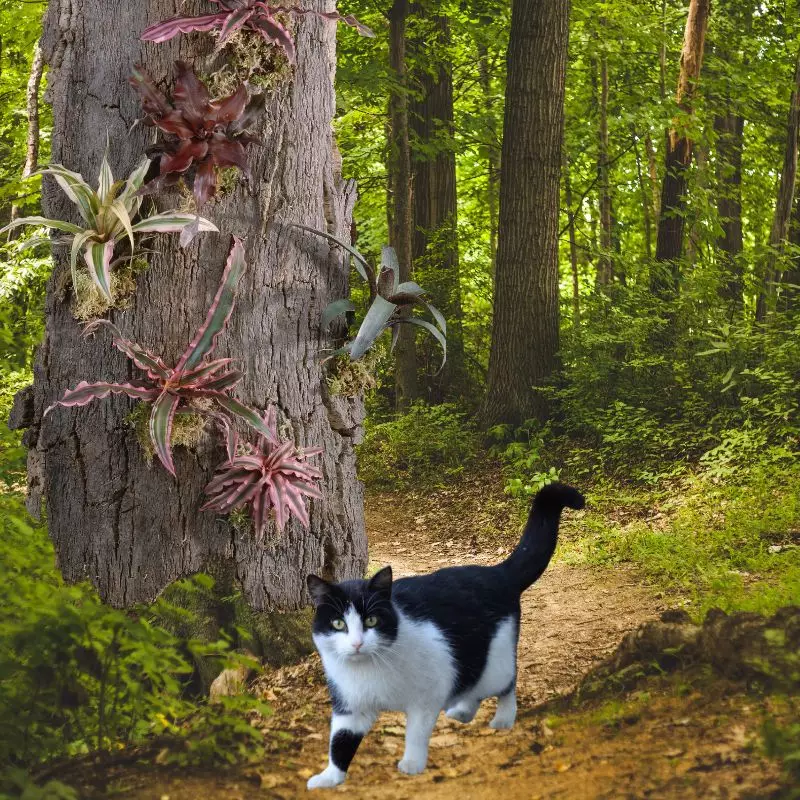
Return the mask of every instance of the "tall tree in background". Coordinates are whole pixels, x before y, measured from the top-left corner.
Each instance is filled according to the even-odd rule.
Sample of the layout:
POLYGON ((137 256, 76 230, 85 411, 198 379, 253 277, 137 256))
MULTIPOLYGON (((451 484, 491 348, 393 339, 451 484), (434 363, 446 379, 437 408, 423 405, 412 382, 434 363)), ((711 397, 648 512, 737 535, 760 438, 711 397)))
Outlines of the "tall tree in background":
MULTIPOLYGON (((655 259, 650 278, 651 289, 657 296, 670 297, 677 293, 680 274, 679 262, 683 251, 686 202, 687 174, 692 155, 692 142, 687 129, 687 119, 675 120, 667 136, 664 179, 662 187, 655 259)), ((690 0, 681 55, 676 101, 683 117, 692 115, 695 87, 700 75, 711 4, 710 0, 690 0)))
MULTIPOLYGON (((60 566, 67 580, 91 579, 104 599, 118 605, 151 600, 170 582, 218 560, 234 564, 246 598, 258 609, 299 607, 305 601, 305 575, 313 571, 340 578, 361 576, 366 565, 362 491, 356 476, 354 447, 364 413, 360 399, 329 396, 319 350, 330 345, 319 325, 326 302, 347 295, 347 263, 339 251, 279 223, 299 222, 344 238, 349 235, 353 190, 340 179, 331 122, 335 108, 331 66, 335 55, 335 26, 310 16, 296 24, 297 66, 280 70, 282 55, 269 51, 277 66, 261 122, 263 147, 251 149, 252 185, 240 183, 205 209, 226 235, 204 234, 185 251, 178 250, 177 237, 159 237, 127 310, 110 313, 126 337, 157 350, 169 363, 188 346, 187 335, 201 324, 218 284, 233 233, 246 240, 248 267, 240 286, 238 303, 217 352, 242 361, 248 375, 237 390, 242 400, 260 409, 273 403, 299 446, 321 445, 325 500, 310 503, 311 523, 308 531, 294 521, 266 547, 248 531, 238 532, 212 511, 200 512, 206 484, 224 456, 217 443, 203 438, 192 448, 174 449, 178 480, 149 461, 128 419, 133 402, 119 397, 82 408, 60 409, 43 418, 44 409, 81 379, 131 380, 129 363, 102 334, 87 342, 72 314, 68 258, 57 256, 46 299, 46 334, 35 365, 35 384, 18 403, 17 424, 27 427, 30 507, 36 512, 43 498, 60 566)), ((143 155, 148 139, 144 125, 129 131, 142 110, 127 81, 134 63, 141 62, 158 80, 171 77, 176 57, 193 61, 202 73, 214 76, 213 44, 206 36, 180 37, 161 45, 144 44, 137 38, 147 25, 175 14, 171 0, 131 0, 127 3, 79 4, 54 0, 49 5, 42 42, 54 104, 53 160, 95 180, 109 135, 111 168, 116 176, 127 175, 143 155)), ((43 207, 48 217, 77 221, 72 203, 53 183, 44 182, 43 207)))
POLYGON ((757 319, 762 320, 766 317, 767 312, 774 303, 779 260, 782 256, 785 242, 788 236, 794 197, 798 163, 798 135, 800 131, 800 51, 798 51, 795 63, 788 117, 786 127, 784 154, 772 224, 770 231, 767 256, 763 270, 763 283, 758 299, 756 314, 757 319))
MULTIPOLYGON (((389 126, 387 166, 388 190, 389 242, 395 249, 399 263, 401 281, 410 280, 412 268, 413 211, 411 189, 411 168, 409 134, 409 120, 408 71, 406 53, 407 21, 410 11, 409 0, 395 0, 389 12, 389 61, 392 78, 389 99, 389 126)), ((419 393, 414 327, 408 324, 400 325, 395 353, 395 404, 398 411, 406 410, 419 393)))
POLYGON ((558 263, 559 203, 566 61, 568 46, 570 3, 559 0, 514 0, 507 63, 507 82, 501 172, 499 232, 492 339, 483 418, 485 424, 518 423, 528 418, 546 416, 546 404, 536 391, 556 369, 559 340, 558 263))
MULTIPOLYGON (((453 90, 450 24, 447 15, 434 13, 426 3, 414 3, 414 34, 409 44, 414 66, 412 97, 409 107, 409 124, 411 134, 413 217, 412 258, 414 273, 429 292, 433 302, 446 317, 448 324, 448 357, 446 366, 438 376, 426 375, 427 399, 440 400, 457 394, 465 389, 463 340, 461 326, 461 296, 457 223, 456 167, 453 134, 453 90)), ((435 364, 440 357, 435 342, 426 340, 423 346, 430 350, 430 358, 424 359, 427 365, 435 364)))
MULTIPOLYGON (((614 276, 613 251, 613 210, 610 180, 608 116, 609 86, 608 57, 602 50, 592 76, 595 81, 598 107, 598 144, 597 175, 599 194, 600 226, 600 250, 597 274, 597 285, 602 286, 610 285, 614 276)), ((606 26, 605 20, 601 18, 599 30, 603 33, 606 26)))

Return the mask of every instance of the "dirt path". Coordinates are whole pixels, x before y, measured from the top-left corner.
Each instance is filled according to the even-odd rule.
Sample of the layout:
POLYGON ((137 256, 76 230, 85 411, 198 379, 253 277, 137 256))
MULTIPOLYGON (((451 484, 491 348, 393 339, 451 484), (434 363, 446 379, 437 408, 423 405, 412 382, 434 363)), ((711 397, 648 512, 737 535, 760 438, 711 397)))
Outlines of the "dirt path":
MULTIPOLYGON (((659 612, 660 606, 633 573, 621 569, 594 571, 555 563, 524 597, 519 656, 519 717, 513 731, 496 731, 488 727, 493 701, 485 702, 474 722, 464 726, 441 715, 432 739, 428 770, 420 776, 406 777, 394 768, 403 750, 404 721, 401 714, 384 714, 361 746, 344 786, 307 795, 304 781, 325 766, 330 711, 321 665, 316 655, 295 666, 278 669, 259 678, 257 692, 273 706, 275 714, 261 723, 270 743, 265 764, 231 773, 162 773, 126 771, 116 796, 165 800, 324 797, 337 793, 355 800, 433 798, 440 800, 566 798, 764 798, 778 786, 779 770, 754 750, 760 715, 741 692, 728 694, 725 685, 713 692, 688 686, 652 697, 643 692, 589 713, 547 717, 533 707, 572 688, 589 668, 611 652, 625 633, 659 612)), ((367 514, 372 566, 391 563, 397 578, 454 564, 489 564, 501 559, 514 543, 507 533, 486 535, 484 522, 462 524, 449 512, 447 497, 428 502, 426 513, 417 516, 394 497, 372 499, 367 514)))

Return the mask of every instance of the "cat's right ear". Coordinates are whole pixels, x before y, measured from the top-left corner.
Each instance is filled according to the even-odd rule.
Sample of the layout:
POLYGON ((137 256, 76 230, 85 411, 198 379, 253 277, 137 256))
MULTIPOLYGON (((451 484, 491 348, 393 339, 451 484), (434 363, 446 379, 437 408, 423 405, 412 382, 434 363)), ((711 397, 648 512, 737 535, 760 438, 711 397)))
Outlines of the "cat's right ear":
POLYGON ((313 603, 315 607, 319 607, 325 600, 328 596, 332 587, 328 582, 313 574, 309 574, 306 579, 307 587, 313 603))

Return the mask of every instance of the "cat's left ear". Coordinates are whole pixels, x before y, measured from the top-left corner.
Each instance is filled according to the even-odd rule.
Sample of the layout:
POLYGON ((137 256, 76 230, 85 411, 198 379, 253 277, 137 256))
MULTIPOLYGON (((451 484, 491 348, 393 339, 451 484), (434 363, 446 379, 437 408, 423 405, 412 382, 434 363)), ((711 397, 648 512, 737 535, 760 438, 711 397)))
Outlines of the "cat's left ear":
POLYGON ((371 591, 383 593, 390 597, 393 576, 391 566, 386 566, 375 574, 369 581, 368 587, 371 591))
POLYGON ((308 574, 306 581, 308 590, 314 606, 317 607, 323 603, 330 593, 332 585, 321 578, 313 574, 308 574))

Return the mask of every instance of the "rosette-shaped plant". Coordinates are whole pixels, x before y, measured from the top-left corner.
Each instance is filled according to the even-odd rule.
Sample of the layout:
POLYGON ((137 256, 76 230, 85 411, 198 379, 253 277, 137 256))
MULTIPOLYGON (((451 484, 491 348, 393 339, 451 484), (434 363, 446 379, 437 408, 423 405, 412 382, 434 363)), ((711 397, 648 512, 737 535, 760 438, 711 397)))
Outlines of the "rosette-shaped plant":
POLYGON ((263 95, 257 95, 250 99, 243 83, 228 97, 212 99, 205 85, 198 79, 191 66, 178 60, 175 65, 177 77, 171 103, 139 65, 134 68, 130 82, 140 95, 145 116, 144 123, 156 127, 168 136, 148 150, 150 157, 159 159, 159 175, 143 187, 142 193, 156 192, 177 184, 182 178, 191 186, 198 210, 217 192, 217 168, 236 167, 249 179, 250 175, 247 158, 246 145, 260 141, 247 132, 265 105, 263 95))
POLYGON ((149 431, 155 453, 168 471, 175 476, 171 445, 172 426, 176 412, 192 412, 211 416, 219 420, 220 414, 241 419, 267 439, 274 438, 273 429, 266 424, 259 413, 230 396, 230 391, 243 379, 243 373, 231 367, 231 358, 209 360, 218 336, 225 326, 233 309, 237 284, 246 267, 242 242, 235 238, 220 285, 204 322, 174 368, 168 367, 161 358, 150 351, 124 338, 113 324, 105 320, 95 320, 86 326, 86 334, 92 334, 102 326, 111 329, 114 345, 147 375, 138 384, 101 382, 93 383, 81 382, 46 410, 45 415, 57 406, 83 406, 96 399, 102 399, 111 394, 119 394, 152 403, 149 431))
MULTIPOLYGON (((399 264, 394 248, 387 246, 383 247, 380 270, 376 276, 376 271, 356 249, 332 235, 297 223, 294 227, 322 236, 340 246, 353 256, 356 269, 369 286, 369 306, 360 324, 355 337, 336 350, 333 355, 347 353, 353 361, 360 359, 373 345, 379 336, 387 329, 392 328, 392 350, 395 346, 401 324, 411 324, 422 328, 432 335, 443 348, 442 368, 446 362, 446 320, 439 310, 424 300, 425 290, 413 281, 399 282, 399 264), (434 322, 402 313, 416 305, 421 305, 429 311, 434 322)), ((346 298, 331 302, 323 313, 322 328, 326 328, 337 316, 357 310, 352 301, 346 298)))
POLYGON ((135 235, 144 233, 181 232, 190 227, 194 230, 217 231, 216 226, 208 220, 193 214, 171 211, 155 214, 133 222, 140 211, 143 199, 139 193, 151 162, 145 159, 136 167, 126 181, 115 181, 107 157, 103 157, 97 191, 92 190, 80 174, 67 169, 59 164, 51 165, 36 174, 52 175, 66 195, 76 206, 84 224, 79 225, 64 221, 35 216, 16 219, 1 230, 0 234, 22 225, 38 225, 71 234, 71 259, 73 286, 77 292, 76 274, 78 257, 82 254, 92 280, 109 303, 113 303, 111 288, 111 271, 114 253, 118 241, 127 237, 130 243, 131 255, 135 255, 135 235))
POLYGON ((295 49, 292 36, 283 24, 275 17, 280 14, 298 16, 309 14, 333 21, 341 21, 357 29, 363 36, 374 37, 373 32, 351 15, 342 15, 337 12, 323 12, 293 7, 273 6, 259 0, 210 0, 222 9, 216 13, 193 17, 176 17, 148 27, 141 36, 142 40, 156 42, 165 42, 181 33, 218 30, 220 46, 234 33, 244 28, 260 34, 267 42, 283 49, 291 64, 295 59, 295 49))
POLYGON ((307 458, 322 453, 322 448, 297 449, 292 441, 280 441, 277 431, 275 409, 271 406, 263 417, 263 422, 270 432, 270 436, 259 435, 256 445, 246 443, 239 448, 240 452, 229 452, 229 460, 218 469, 216 474, 206 487, 205 492, 211 498, 200 510, 211 509, 226 513, 236 509, 249 508, 257 540, 264 538, 269 512, 273 508, 277 528, 281 532, 292 513, 307 529, 309 518, 304 497, 321 499, 323 495, 315 483, 323 476, 318 469, 305 463, 307 458))

